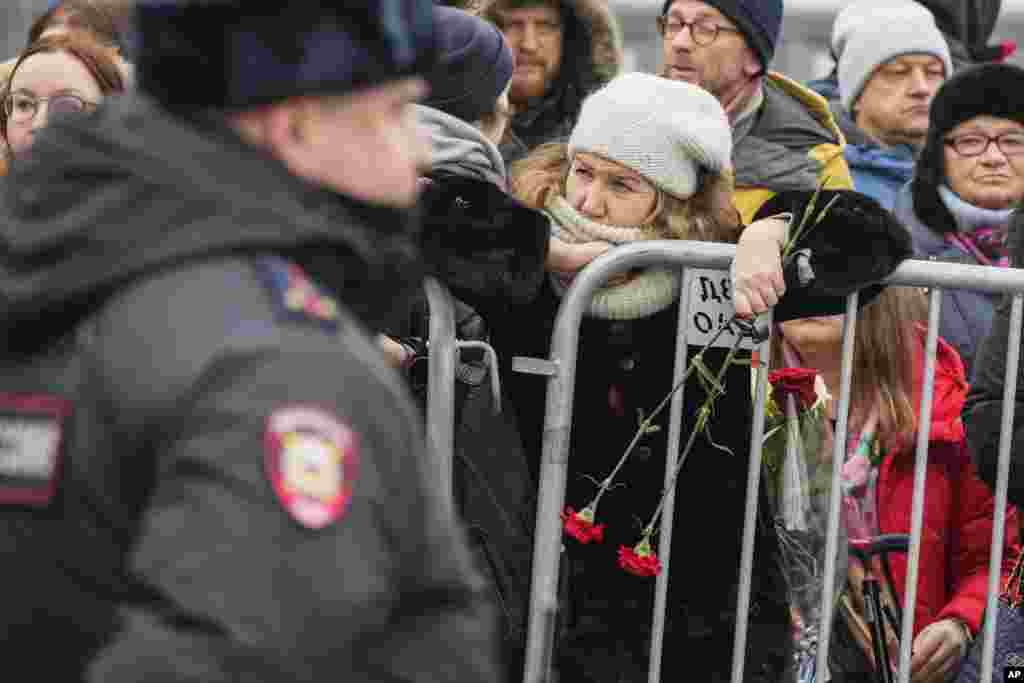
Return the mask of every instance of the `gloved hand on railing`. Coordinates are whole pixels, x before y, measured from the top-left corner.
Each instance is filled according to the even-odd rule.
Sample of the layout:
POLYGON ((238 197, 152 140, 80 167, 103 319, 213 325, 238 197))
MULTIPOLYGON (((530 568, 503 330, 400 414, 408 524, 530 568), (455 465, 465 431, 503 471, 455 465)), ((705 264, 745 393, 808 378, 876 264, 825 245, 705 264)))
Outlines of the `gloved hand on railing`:
POLYGON ((773 313, 776 322, 801 317, 833 315, 845 313, 845 296, 860 289, 860 305, 873 299, 885 287, 879 283, 891 274, 901 262, 912 255, 911 239, 907 229, 876 201, 862 194, 847 190, 821 190, 815 191, 788 191, 777 194, 760 208, 754 219, 786 213, 794 215, 790 230, 791 237, 809 210, 805 226, 790 252, 793 256, 783 268, 786 292, 773 313), (807 281, 808 274, 813 274, 813 279, 807 281))

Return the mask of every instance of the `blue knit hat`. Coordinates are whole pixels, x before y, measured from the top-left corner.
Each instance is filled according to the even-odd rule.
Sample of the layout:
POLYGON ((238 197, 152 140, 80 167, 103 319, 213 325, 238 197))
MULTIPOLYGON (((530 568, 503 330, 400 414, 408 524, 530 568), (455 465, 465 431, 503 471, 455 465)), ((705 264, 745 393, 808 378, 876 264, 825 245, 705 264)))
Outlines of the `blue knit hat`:
POLYGON ((251 0, 141 0, 136 7, 137 44, 134 54, 139 88, 172 109, 246 108, 297 96, 346 94, 354 89, 429 70, 434 59, 433 3, 429 0, 364 0, 360 2, 323 2, 319 0, 293 0, 287 3, 255 2, 251 0))
MULTIPOLYGON (((783 0, 703 0, 704 3, 717 9, 735 24, 745 38, 748 45, 759 58, 763 66, 767 68, 773 58, 775 49, 780 33, 783 15, 783 0)), ((662 12, 663 16, 668 12, 673 0, 665 0, 662 12)))
POLYGON ((437 48, 437 61, 434 68, 426 77, 430 90, 429 97, 422 103, 469 123, 480 120, 482 116, 493 111, 495 102, 511 80, 514 66, 514 59, 499 30, 491 23, 460 10, 447 7, 436 7, 434 11, 435 41, 437 48))

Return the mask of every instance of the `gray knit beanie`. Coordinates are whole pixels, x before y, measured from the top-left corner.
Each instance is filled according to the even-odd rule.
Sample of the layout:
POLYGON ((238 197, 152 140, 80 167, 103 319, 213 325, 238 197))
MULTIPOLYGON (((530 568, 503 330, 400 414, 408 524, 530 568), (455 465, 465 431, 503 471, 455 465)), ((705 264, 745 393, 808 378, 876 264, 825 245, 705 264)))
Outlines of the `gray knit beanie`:
POLYGON ((887 27, 896 22, 908 22, 917 25, 921 23, 934 22, 934 16, 930 10, 915 0, 859 0, 846 6, 838 12, 833 24, 830 41, 831 53, 837 60, 844 50, 846 43, 850 36, 864 28, 877 31, 882 26, 887 27))
POLYGON ((569 155, 586 152, 617 162, 639 173, 659 189, 681 199, 689 199, 699 188, 701 169, 717 174, 731 166, 732 134, 728 120, 718 100, 699 86, 641 73, 628 73, 617 77, 585 100, 568 145, 569 155))
POLYGON ((911 54, 923 54, 935 56, 943 63, 947 79, 954 73, 948 44, 931 17, 919 16, 915 21, 900 15, 889 16, 883 11, 873 11, 865 22, 852 28, 848 33, 838 57, 838 80, 841 102, 848 111, 852 111, 857 100, 871 77, 880 66, 898 57, 911 54))

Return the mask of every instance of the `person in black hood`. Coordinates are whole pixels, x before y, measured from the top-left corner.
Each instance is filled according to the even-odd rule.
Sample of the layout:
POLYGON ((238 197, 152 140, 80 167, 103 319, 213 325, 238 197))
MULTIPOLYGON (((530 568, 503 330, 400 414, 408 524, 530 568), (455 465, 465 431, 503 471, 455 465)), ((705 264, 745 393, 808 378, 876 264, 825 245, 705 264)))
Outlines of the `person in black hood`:
MULTIPOLYGON (((497 28, 480 18, 457 9, 440 7, 434 9, 438 61, 426 78, 431 94, 415 109, 418 123, 431 139, 430 173, 420 181, 421 248, 430 272, 449 287, 454 295, 458 339, 489 342, 493 329, 504 322, 510 306, 532 300, 541 289, 549 234, 547 219, 509 195, 505 165, 497 147, 509 120, 507 93, 513 70, 513 56, 497 28)), ((531 478, 517 426, 509 410, 502 411, 492 395, 497 370, 481 350, 463 349, 456 363, 454 485, 456 507, 502 615, 501 629, 505 669, 509 680, 520 680, 529 590, 535 483, 531 478)), ((414 340, 428 337, 429 315, 425 300, 416 305, 402 339, 410 351, 418 346, 414 340)), ((421 390, 425 362, 411 355, 413 385, 421 390)))
POLYGON ((424 89, 418 77, 432 57, 433 29, 429 1, 377 0, 352 8, 303 0, 284 7, 191 0, 183 3, 143 2, 137 7, 139 85, 145 96, 126 96, 86 118, 54 122, 18 160, 0 195, 0 364, 0 554, 3 558, 0 636, 7 670, 30 670, 43 681, 206 680, 495 681, 492 614, 428 452, 411 403, 365 330, 380 328, 416 280, 405 207, 415 200, 419 151, 410 104, 424 89), (42 641, 55 646, 51 656, 39 655, 42 641))

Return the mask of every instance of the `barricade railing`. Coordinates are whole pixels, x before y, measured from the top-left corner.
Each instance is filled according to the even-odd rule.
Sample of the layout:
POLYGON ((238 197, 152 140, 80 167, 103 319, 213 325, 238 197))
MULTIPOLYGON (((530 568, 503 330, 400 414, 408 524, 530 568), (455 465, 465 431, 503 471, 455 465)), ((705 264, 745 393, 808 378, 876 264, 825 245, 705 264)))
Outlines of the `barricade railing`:
MULTIPOLYGON (((599 257, 579 273, 563 299, 555 323, 549 359, 516 358, 513 370, 548 376, 548 382, 535 537, 529 623, 524 683, 544 683, 551 678, 562 531, 560 514, 565 504, 580 322, 593 294, 613 273, 646 266, 677 266, 685 273, 678 304, 680 310, 673 387, 682 381, 687 361, 692 289, 686 274, 691 269, 728 270, 736 250, 733 245, 684 241, 650 241, 621 246, 599 257)), ((943 289, 961 289, 1013 295, 995 498, 995 507, 984 630, 981 681, 991 680, 994 653, 995 613, 1002 565, 1011 437, 1024 297, 1024 270, 908 260, 888 278, 889 285, 930 288, 925 370, 916 447, 910 546, 898 663, 900 683, 909 683, 913 625, 923 514, 923 501, 941 298, 943 289)), ((859 294, 853 293, 847 299, 842 345, 841 384, 835 429, 817 665, 820 682, 827 667, 834 604, 840 517, 840 477, 845 451, 859 294)), ((745 661, 767 384, 767 363, 758 364, 756 385, 732 665, 732 683, 742 683, 745 661)), ((648 681, 658 683, 663 643, 674 515, 674 485, 666 491, 658 551, 663 570, 657 576, 648 681)), ((683 390, 672 396, 666 458, 666 488, 670 485, 681 436, 683 390)), ((757 346, 759 358, 770 359, 771 337, 757 346)))
POLYGON ((427 402, 426 409, 427 438, 438 462, 444 499, 452 503, 453 497, 455 432, 455 393, 456 371, 460 351, 464 349, 480 349, 487 356, 494 406, 500 410, 501 396, 497 354, 490 345, 482 341, 457 339, 454 299, 447 288, 435 278, 427 277, 424 284, 429 309, 427 402))

